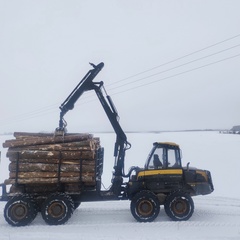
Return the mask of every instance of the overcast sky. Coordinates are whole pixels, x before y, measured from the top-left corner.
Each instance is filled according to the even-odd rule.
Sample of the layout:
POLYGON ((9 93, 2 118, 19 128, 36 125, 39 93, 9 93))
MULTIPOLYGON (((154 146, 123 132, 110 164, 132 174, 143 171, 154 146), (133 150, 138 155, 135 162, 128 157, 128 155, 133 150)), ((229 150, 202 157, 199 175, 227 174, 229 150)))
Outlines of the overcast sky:
MULTIPOLYGON (((105 66, 95 81, 104 81, 106 89, 111 96, 118 110, 122 127, 126 130, 167 130, 221 128, 230 128, 234 125, 240 125, 240 95, 240 0, 191 0, 187 1, 175 0, 162 1, 158 0, 103 0, 99 1, 59 0, 0 0, 0 79, 1 83, 0 102, 0 133, 19 131, 53 131, 58 125, 60 105, 91 67, 88 62, 97 63, 104 62, 105 66)), ((68 112, 64 119, 68 122, 68 132, 84 132, 112 130, 111 126, 93 91, 83 95, 75 106, 74 110, 68 112)))

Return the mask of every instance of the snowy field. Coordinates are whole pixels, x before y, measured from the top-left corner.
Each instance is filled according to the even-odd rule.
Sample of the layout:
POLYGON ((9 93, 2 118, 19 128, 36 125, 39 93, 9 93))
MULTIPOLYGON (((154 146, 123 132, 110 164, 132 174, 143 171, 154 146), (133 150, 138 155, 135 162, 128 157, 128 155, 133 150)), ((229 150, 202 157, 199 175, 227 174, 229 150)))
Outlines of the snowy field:
MULTIPOLYGON (((127 134, 129 142, 132 142, 132 148, 126 153, 126 172, 131 165, 144 166, 145 161, 154 141, 170 141, 178 143, 181 147, 183 157, 182 161, 184 166, 189 162, 193 166, 211 171, 215 190, 211 195, 194 197, 195 211, 192 217, 187 222, 174 222, 169 219, 162 208, 158 217, 153 223, 139 223, 135 221, 130 212, 130 201, 113 202, 102 202, 82 203, 80 207, 75 211, 72 217, 65 225, 59 226, 47 226, 39 214, 31 225, 24 227, 17 228, 12 227, 6 223, 3 216, 4 202, 0 202, 0 240, 13 240, 42 239, 47 240, 54 239, 61 240, 66 239, 70 240, 93 239, 103 240, 128 239, 169 239, 181 240, 189 239, 193 240, 208 239, 220 240, 227 239, 240 240, 240 199, 239 182, 240 156, 239 152, 240 140, 240 135, 219 134, 218 132, 173 132, 160 134, 146 133, 133 133, 127 134)), ((103 182, 106 187, 110 186, 113 161, 113 149, 115 138, 115 134, 94 134, 94 136, 101 138, 101 144, 105 149, 105 158, 104 165, 103 182)), ((8 162, 5 156, 7 150, 0 147, 2 154, 2 160, 0 166, 0 182, 3 182, 5 178, 8 178, 8 162)), ((0 136, 1 143, 8 139, 13 138, 12 136, 0 136)))

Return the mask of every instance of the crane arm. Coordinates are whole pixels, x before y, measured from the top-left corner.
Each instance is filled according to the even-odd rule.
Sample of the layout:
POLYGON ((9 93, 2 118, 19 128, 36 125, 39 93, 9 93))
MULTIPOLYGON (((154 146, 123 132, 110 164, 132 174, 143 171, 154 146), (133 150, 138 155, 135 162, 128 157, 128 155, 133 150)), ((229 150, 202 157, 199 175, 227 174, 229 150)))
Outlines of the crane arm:
POLYGON ((59 126, 59 130, 64 130, 64 120, 63 118, 66 113, 74 108, 74 105, 81 95, 86 91, 91 90, 92 81, 101 70, 104 66, 104 63, 101 63, 97 65, 90 63, 91 66, 93 66, 93 69, 89 70, 87 74, 84 77, 74 89, 66 99, 61 105, 60 107, 59 107, 61 111, 60 114, 59 126))
POLYGON ((113 183, 112 187, 112 191, 119 195, 121 187, 122 181, 122 177, 125 177, 129 175, 124 173, 124 169, 125 151, 131 147, 131 144, 127 140, 127 138, 119 123, 119 118, 118 113, 115 107, 111 98, 107 93, 103 85, 103 82, 93 82, 93 80, 99 72, 100 72, 104 65, 105 64, 101 63, 97 65, 91 64, 93 67, 93 69, 89 71, 71 93, 61 105, 60 108, 61 112, 60 113, 59 127, 58 130, 64 131, 65 126, 64 123, 65 122, 63 118, 66 113, 74 108, 74 104, 85 91, 94 90, 108 118, 116 134, 116 140, 114 150, 114 154, 115 160, 113 177, 112 182, 113 183))

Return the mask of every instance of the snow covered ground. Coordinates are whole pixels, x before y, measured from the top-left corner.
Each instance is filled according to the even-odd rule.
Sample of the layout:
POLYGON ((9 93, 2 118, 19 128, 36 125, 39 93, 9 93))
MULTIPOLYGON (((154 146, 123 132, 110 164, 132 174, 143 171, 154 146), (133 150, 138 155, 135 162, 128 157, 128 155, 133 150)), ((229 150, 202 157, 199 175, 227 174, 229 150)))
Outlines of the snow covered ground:
MULTIPOLYGON (((183 160, 183 166, 190 162, 190 166, 211 170, 215 190, 211 195, 194 197, 195 211, 192 217, 187 222, 174 222, 169 219, 162 208, 158 217, 153 223, 139 223, 135 221, 130 212, 129 205, 130 201, 119 201, 82 203, 80 207, 75 211, 72 217, 65 225, 59 226, 47 226, 39 214, 30 226, 16 228, 12 227, 6 223, 3 216, 4 202, 0 202, 0 240, 11 239, 17 240, 38 239, 56 239, 61 240, 66 239, 77 240, 86 239, 88 240, 95 239, 103 240, 108 239, 164 239, 173 239, 177 240, 188 239, 194 240, 207 239, 240 239, 240 201, 239 180, 240 158, 239 150, 240 142, 240 135, 234 135, 220 134, 217 132, 172 132, 159 134, 147 133, 134 133, 128 134, 128 139, 132 144, 132 148, 127 152, 126 159, 126 172, 131 165, 143 166, 154 141, 171 141, 180 144, 182 150, 183 160)), ((101 138, 101 144, 105 149, 105 157, 103 179, 104 186, 110 186, 112 168, 114 159, 112 155, 115 137, 115 134, 93 134, 101 138)), ((8 178, 8 162, 5 157, 6 150, 1 147, 2 155, 2 160, 0 166, 0 182, 3 182, 5 178, 8 178)), ((1 143, 8 139, 12 138, 12 136, 0 136, 1 143)))

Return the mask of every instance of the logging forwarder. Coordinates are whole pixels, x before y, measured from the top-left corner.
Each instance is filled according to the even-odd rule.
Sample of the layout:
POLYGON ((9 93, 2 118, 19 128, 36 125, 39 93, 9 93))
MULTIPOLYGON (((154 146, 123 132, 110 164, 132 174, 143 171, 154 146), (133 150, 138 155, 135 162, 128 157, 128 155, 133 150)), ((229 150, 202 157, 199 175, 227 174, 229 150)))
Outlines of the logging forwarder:
MULTIPOLYGON (((106 92, 103 82, 95 82, 93 81, 104 66, 104 62, 97 65, 91 64, 92 67, 60 106, 60 114, 59 125, 55 132, 54 136, 63 137, 67 135, 66 130, 66 123, 64 117, 68 111, 73 109, 76 102, 84 92, 94 90, 116 134, 116 139, 114 147, 114 169, 112 179, 112 184, 109 190, 101 191, 101 176, 103 172, 104 149, 100 147, 96 148, 94 163, 94 176, 90 186, 84 181, 82 172, 83 166, 74 169, 80 172, 79 177, 74 179, 71 184, 61 181, 61 177, 57 177, 57 182, 41 185, 41 183, 35 183, 36 188, 32 182, 30 187, 27 183, 23 183, 18 179, 19 173, 15 174, 15 178, 12 183, 9 193, 6 189, 7 181, 1 184, 2 190, 2 194, 0 200, 7 201, 4 211, 4 216, 7 222, 14 226, 23 226, 28 224, 33 221, 39 211, 47 224, 53 225, 57 225, 66 223, 80 203, 86 201, 130 200, 130 209, 133 216, 137 221, 144 222, 151 222, 159 215, 160 205, 163 205, 166 213, 173 221, 184 221, 189 219, 192 215, 194 211, 194 203, 192 199, 193 196, 210 194, 214 189, 210 171, 198 169, 187 166, 183 168, 181 160, 181 151, 178 144, 170 142, 155 142, 143 168, 133 166, 126 174, 124 168, 125 154, 126 150, 130 149, 131 145, 127 140, 127 137, 120 125, 118 113, 111 98, 106 92)), ((62 167, 58 165, 58 176, 60 176, 62 167)), ((20 164, 21 159, 16 159, 16 166, 20 164)), ((60 158, 57 164, 61 164, 60 158)))

